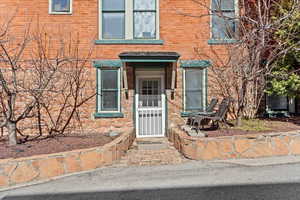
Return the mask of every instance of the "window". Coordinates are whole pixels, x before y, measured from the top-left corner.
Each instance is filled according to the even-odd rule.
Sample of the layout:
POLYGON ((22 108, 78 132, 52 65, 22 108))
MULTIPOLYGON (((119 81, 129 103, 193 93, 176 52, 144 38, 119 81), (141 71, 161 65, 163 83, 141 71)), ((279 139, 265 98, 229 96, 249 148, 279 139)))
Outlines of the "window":
POLYGON ((156 31, 156 0, 134 0, 134 38, 139 39, 155 39, 156 31))
POLYGON ((100 30, 99 35, 100 39, 109 39, 107 40, 116 39, 125 39, 129 40, 138 39, 158 39, 158 0, 100 0, 100 14, 99 18, 100 26, 100 30))
POLYGON ((103 30, 103 39, 124 39, 125 37, 125 0, 103 0, 102 8, 103 30))
POLYGON ((267 95, 267 109, 273 110, 275 111, 279 111, 288 110, 288 98, 285 96, 269 95, 271 96, 267 95))
POLYGON ((97 111, 98 113, 105 112, 120 112, 120 70, 119 68, 113 69, 115 68, 110 68, 108 69, 98 69, 97 74, 98 78, 97 81, 97 111))
POLYGON ((183 73, 184 79, 184 111, 204 111, 206 106, 206 79, 207 74, 206 69, 199 68, 195 69, 191 68, 186 68, 183 73))
POLYGON ((235 0, 212 0, 211 10, 212 14, 211 23, 212 32, 211 33, 211 37, 214 39, 233 39, 235 38, 236 26, 236 18, 235 20, 236 13, 235 4, 235 0))
POLYGON ((49 7, 49 12, 53 14, 71 14, 72 12, 72 0, 50 0, 49 7))

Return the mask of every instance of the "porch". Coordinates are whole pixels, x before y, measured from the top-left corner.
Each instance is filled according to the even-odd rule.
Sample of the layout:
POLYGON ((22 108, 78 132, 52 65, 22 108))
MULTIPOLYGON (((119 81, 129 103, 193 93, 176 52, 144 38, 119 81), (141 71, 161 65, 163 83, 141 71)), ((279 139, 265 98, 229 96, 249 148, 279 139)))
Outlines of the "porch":
POLYGON ((119 55, 122 62, 123 76, 123 87, 126 94, 126 98, 128 98, 128 90, 134 91, 133 114, 133 120, 137 138, 154 137, 163 137, 166 135, 168 116, 167 106, 168 102, 167 100, 174 91, 176 81, 177 63, 180 56, 177 52, 124 52, 119 55))

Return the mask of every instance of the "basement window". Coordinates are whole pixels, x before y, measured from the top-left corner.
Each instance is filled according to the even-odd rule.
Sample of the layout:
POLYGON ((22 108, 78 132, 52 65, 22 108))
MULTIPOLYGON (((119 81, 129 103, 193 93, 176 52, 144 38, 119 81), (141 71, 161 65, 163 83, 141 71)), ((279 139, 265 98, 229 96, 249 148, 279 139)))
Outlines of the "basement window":
POLYGON ((72 14, 72 0, 49 0, 49 13, 52 14, 72 14))

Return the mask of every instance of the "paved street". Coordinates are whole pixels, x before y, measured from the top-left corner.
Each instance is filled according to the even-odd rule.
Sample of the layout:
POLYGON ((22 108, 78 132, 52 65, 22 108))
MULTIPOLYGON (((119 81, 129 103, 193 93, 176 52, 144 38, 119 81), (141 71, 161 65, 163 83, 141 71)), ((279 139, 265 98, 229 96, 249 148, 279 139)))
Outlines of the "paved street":
POLYGON ((10 191, 0 192, 0 199, 9 200, 87 200, 113 199, 124 200, 165 199, 180 200, 184 199, 189 200, 199 199, 212 200, 242 200, 255 199, 259 200, 300 199, 300 167, 299 158, 295 159, 291 158, 285 160, 282 158, 276 158, 272 159, 246 160, 227 162, 203 162, 191 161, 178 165, 150 166, 139 166, 101 169, 96 171, 72 176, 41 184, 15 189, 10 191), (280 164, 282 162, 289 164, 280 164))

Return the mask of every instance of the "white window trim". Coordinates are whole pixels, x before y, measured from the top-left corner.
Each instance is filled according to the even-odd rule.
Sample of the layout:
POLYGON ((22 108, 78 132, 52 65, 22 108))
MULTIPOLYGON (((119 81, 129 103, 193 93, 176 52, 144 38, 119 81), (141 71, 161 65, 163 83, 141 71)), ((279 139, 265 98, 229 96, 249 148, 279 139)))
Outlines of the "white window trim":
POLYGON ((71 15, 73 12, 73 0, 70 0, 70 11, 68 12, 58 12, 52 11, 52 0, 49 0, 49 11, 48 9, 49 14, 62 15, 71 15))
MULTIPOLYGON (((213 38, 212 35, 212 27, 213 29, 212 22, 213 15, 212 12, 212 1, 214 0, 210 0, 210 5, 209 9, 210 7, 209 13, 210 11, 210 28, 209 26, 210 30, 210 39, 217 40, 232 40, 227 38, 221 39, 213 38)), ((239 16, 239 2, 238 0, 234 0, 235 17, 238 18, 239 16)), ((231 38, 234 39, 236 38, 231 38)))
POLYGON ((98 77, 97 78, 97 94, 98 96, 97 101, 98 99, 97 106, 97 113, 120 113, 121 111, 121 68, 98 68, 98 74, 97 72, 98 77), (105 111, 101 110, 102 98, 101 99, 102 93, 101 78, 101 74, 102 70, 117 70, 118 72, 118 78, 117 82, 118 88, 118 103, 117 101, 118 106, 118 110, 116 111, 105 111))
POLYGON ((203 97, 202 105, 204 110, 206 110, 207 102, 207 69, 198 68, 192 69, 194 68, 184 68, 183 71, 183 103, 183 110, 184 112, 188 112, 190 111, 186 109, 186 82, 185 77, 186 70, 203 70, 203 76, 205 77, 202 77, 202 99, 203 97))
POLYGON ((99 27, 98 30, 99 30, 98 34, 98 38, 101 40, 159 40, 160 38, 160 29, 159 31, 160 25, 159 27, 160 21, 160 10, 159 12, 160 4, 160 0, 156 0, 156 38, 154 39, 135 39, 134 36, 134 19, 133 14, 134 0, 125 0, 125 39, 103 39, 102 34, 102 0, 98 0, 98 22, 99 27))

